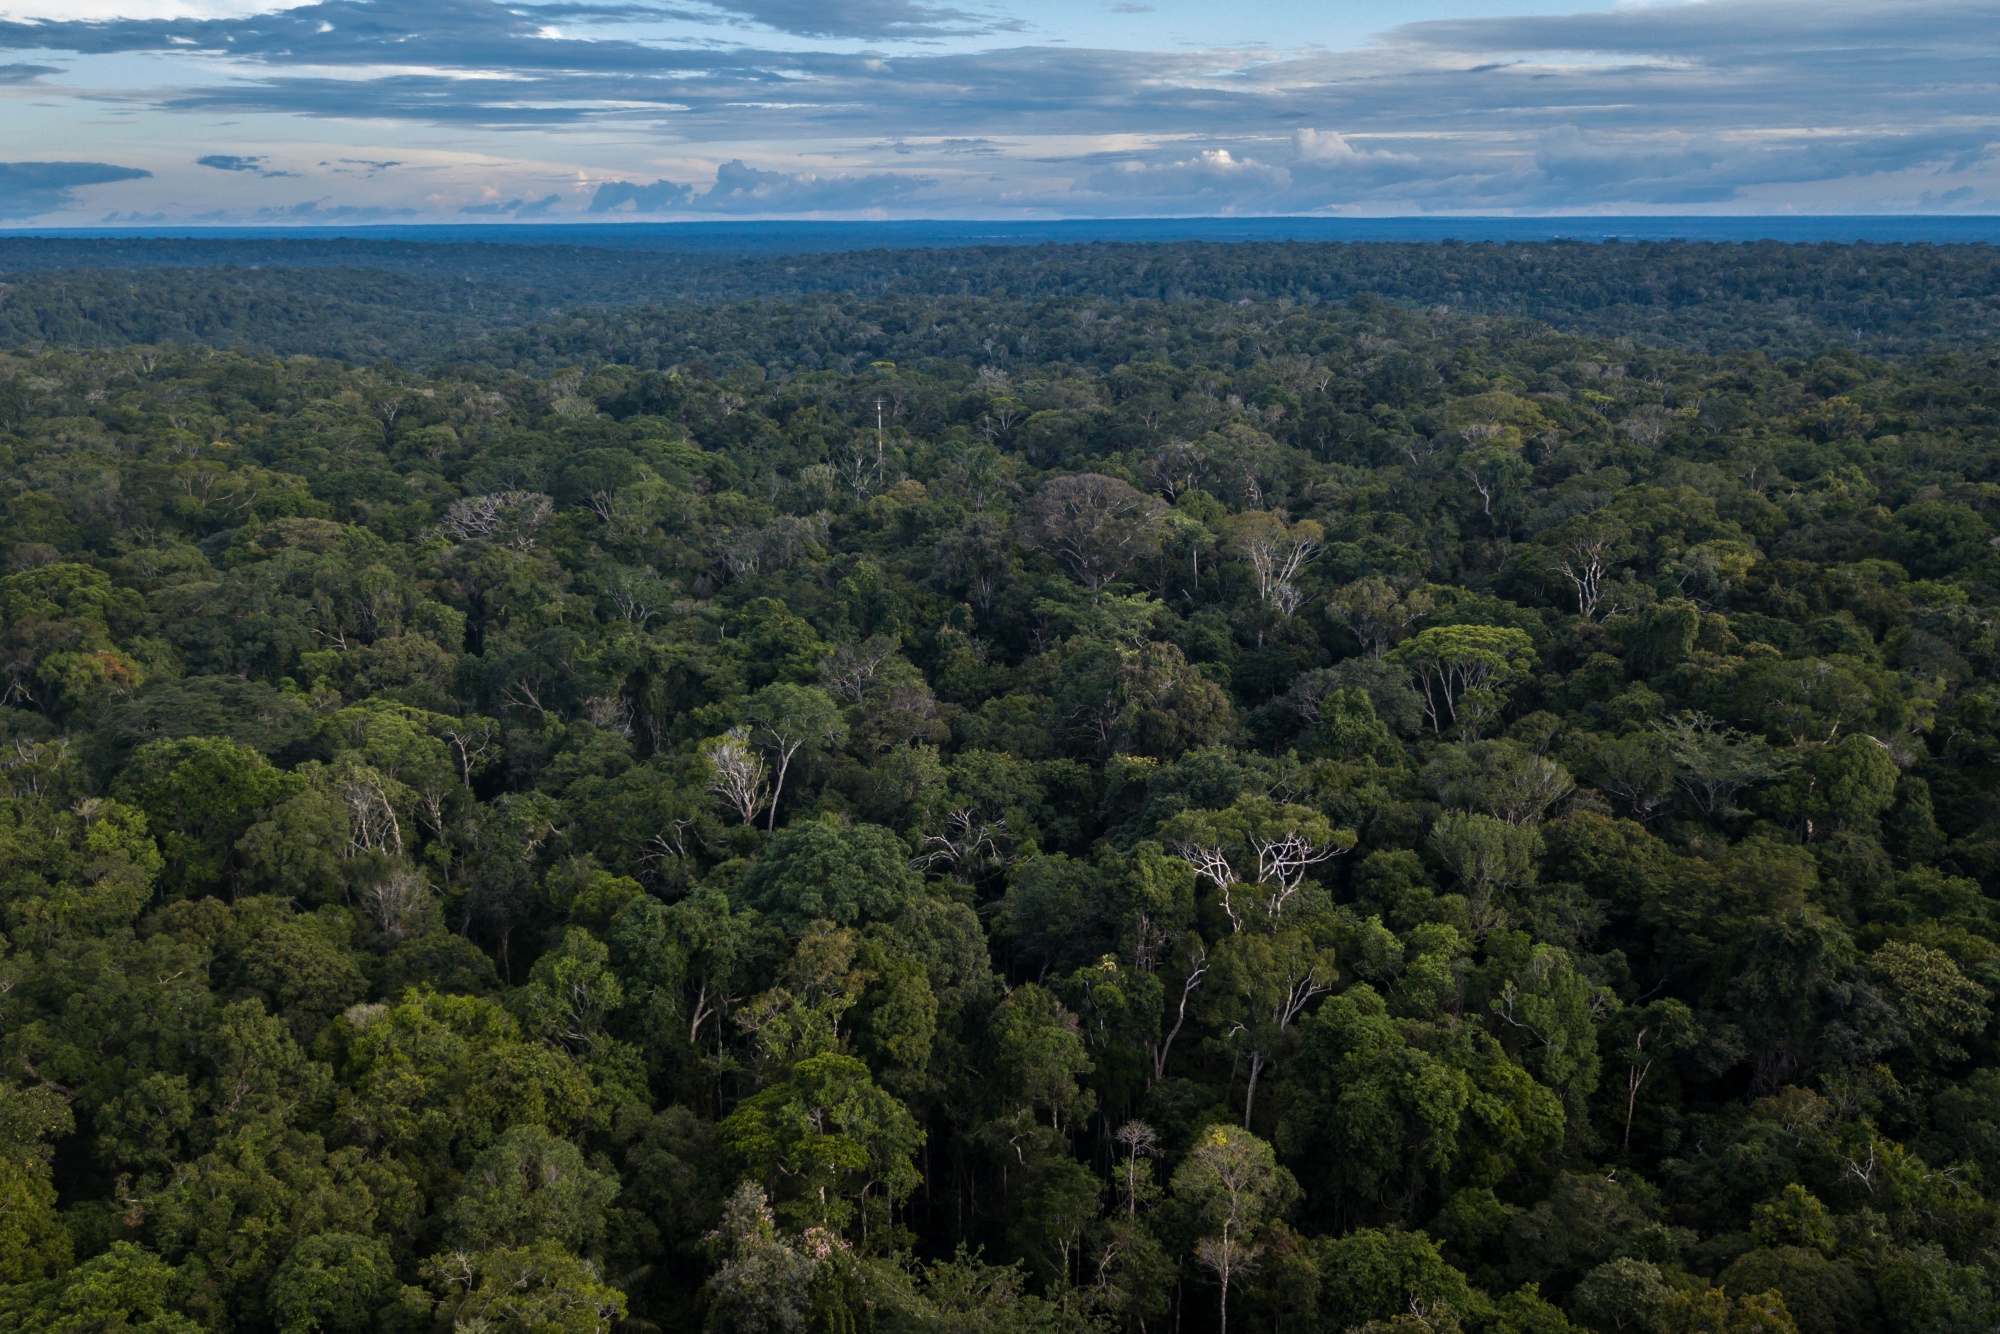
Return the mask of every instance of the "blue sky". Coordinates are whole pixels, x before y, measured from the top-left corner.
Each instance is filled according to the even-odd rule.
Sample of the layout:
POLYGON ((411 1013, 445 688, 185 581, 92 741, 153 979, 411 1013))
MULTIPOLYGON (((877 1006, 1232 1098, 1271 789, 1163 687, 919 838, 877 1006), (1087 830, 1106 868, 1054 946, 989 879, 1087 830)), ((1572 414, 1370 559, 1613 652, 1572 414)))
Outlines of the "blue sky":
POLYGON ((671 219, 685 217, 1062 217, 1224 214, 2000 212, 2000 4, 1941 0, 1724 0, 1583 7, 1539 0, 1406 0, 1405 4, 1143 0, 322 0, 0 0, 0 225, 671 219))

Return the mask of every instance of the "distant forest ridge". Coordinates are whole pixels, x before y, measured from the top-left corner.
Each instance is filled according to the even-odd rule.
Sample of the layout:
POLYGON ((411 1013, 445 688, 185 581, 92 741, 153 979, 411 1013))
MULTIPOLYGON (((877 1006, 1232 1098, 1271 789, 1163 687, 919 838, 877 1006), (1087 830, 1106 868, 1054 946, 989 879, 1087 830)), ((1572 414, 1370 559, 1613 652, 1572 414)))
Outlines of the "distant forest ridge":
POLYGON ((1959 243, 2000 241, 2000 216, 1967 215, 1569 216, 1485 216, 1343 217, 1314 216, 1040 219, 760 220, 640 221, 618 221, 300 226, 121 227, 39 231, 34 236, 95 242, 176 239, 201 241, 354 239, 534 245, 552 244, 651 251, 792 254, 855 250, 1105 242, 1432 242, 1635 241, 1959 243))
MULTIPOLYGON (((585 361, 650 365, 660 340, 649 330, 688 308, 746 301, 801 303, 839 324, 854 316, 870 327, 916 314, 927 303, 990 302, 989 323, 1007 324, 1007 305, 1048 301, 1303 306, 1373 297, 1404 306, 1538 320, 1570 333, 1711 353, 1753 350, 1792 356, 1841 346, 1884 357, 1986 345, 2000 329, 2000 250, 1989 244, 1935 244, 1648 241, 1585 245, 1572 241, 1389 242, 1201 241, 1005 244, 784 254, 359 238, 246 236, 203 238, 0 237, 0 348, 182 342, 415 365, 492 360, 527 370, 585 361)), ((885 355, 880 339, 863 339, 854 354, 885 355)))

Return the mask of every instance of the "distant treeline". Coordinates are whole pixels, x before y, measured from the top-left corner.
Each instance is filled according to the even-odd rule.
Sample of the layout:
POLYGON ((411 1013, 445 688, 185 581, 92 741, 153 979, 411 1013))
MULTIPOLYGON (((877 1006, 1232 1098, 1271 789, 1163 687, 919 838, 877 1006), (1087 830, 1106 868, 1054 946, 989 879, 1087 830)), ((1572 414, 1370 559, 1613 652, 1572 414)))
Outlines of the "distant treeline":
POLYGON ((1754 349, 1801 356, 1839 345, 1887 356, 1987 343, 2000 329, 2000 258, 1992 247, 1752 243, 1127 243, 861 251, 804 257, 340 239, 214 240, 19 238, 0 242, 0 346, 93 346, 179 342, 429 365, 494 357, 531 364, 559 346, 580 342, 608 361, 633 361, 632 319, 673 321, 689 307, 741 301, 813 301, 830 297, 1324 304, 1370 294, 1401 305, 1538 319, 1571 333, 1708 352, 1754 349), (621 313, 657 306, 659 317, 621 313))

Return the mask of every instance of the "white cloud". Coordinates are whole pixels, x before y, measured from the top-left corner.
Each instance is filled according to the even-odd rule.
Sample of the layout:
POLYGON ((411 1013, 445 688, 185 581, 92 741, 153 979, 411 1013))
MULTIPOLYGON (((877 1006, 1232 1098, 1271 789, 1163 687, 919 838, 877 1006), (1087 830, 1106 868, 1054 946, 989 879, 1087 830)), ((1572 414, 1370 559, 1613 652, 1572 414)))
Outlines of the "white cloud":
MULTIPOLYGON (((499 193, 434 202, 402 172, 372 181, 368 206, 456 209, 544 199, 551 179, 613 183, 602 208, 774 214, 895 208, 975 212, 1552 210, 1990 208, 2000 205, 2000 107, 1990 94, 2000 43, 1989 0, 1738 0, 1406 25, 1359 52, 1117 50, 965 44, 894 54, 853 49, 854 34, 941 25, 963 33, 990 21, 987 0, 729 0, 701 12, 734 17, 736 34, 826 32, 787 49, 646 38, 595 28, 596 41, 562 36, 628 5, 622 0, 507 6, 496 0, 320 0, 304 8, 238 19, 0 24, 0 48, 26 51, 17 87, 60 65, 77 98, 76 156, 114 157, 91 120, 106 101, 164 121, 162 140, 177 138, 176 118, 258 118, 255 143, 201 130, 204 152, 250 160, 283 124, 308 125, 322 155, 399 158, 445 139, 521 165, 481 179, 499 193), (173 77, 152 94, 133 86, 134 54, 173 77), (368 150, 340 146, 344 125, 368 123, 368 150), (665 141, 676 155, 640 176, 629 163, 649 162, 665 141), (975 156, 945 146, 973 140, 992 147, 975 156), (887 151, 909 172, 874 170, 887 151)), ((171 194, 166 183, 118 186, 120 208, 155 207, 171 194)), ((237 4, 243 0, 146 0, 149 5, 237 4)), ((263 189, 247 169, 231 181, 263 189)))
POLYGON ((57 21, 84 22, 238 19, 299 8, 317 0, 29 0, 13 3, 0 0, 0 20, 39 22, 57 21))

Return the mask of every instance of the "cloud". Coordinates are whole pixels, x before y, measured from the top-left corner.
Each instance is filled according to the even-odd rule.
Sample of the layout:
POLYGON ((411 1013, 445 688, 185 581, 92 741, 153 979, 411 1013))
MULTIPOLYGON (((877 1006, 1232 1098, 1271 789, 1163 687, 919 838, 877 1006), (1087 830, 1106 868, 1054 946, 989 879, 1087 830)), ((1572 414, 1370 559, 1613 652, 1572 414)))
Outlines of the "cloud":
POLYGON ((1414 163, 1417 159, 1408 154, 1398 154, 1385 151, 1357 149, 1347 137, 1334 131, 1305 127, 1293 131, 1291 138, 1294 161, 1299 163, 1325 167, 1349 167, 1357 165, 1384 162, 1414 163))
POLYGON ((29 84, 35 82, 43 75, 63 73, 63 69, 57 67, 42 65, 18 64, 0 64, 0 86, 29 84))
POLYGON ((1393 43, 1458 52, 1608 54, 1646 57, 1672 53, 1730 64, 1757 64, 1774 54, 1855 58, 1868 65, 1874 57, 1924 49, 1961 49, 1967 56, 1994 47, 1995 35, 1991 6, 1979 0, 1714 0, 1710 3, 1639 5, 1584 13, 1415 22, 1395 29, 1387 36, 1393 43))
POLYGON ((249 172, 265 178, 295 177, 297 173, 267 168, 262 165, 267 159, 260 155, 243 156, 224 154, 209 154, 196 159, 197 165, 230 172, 249 172))
POLYGON ((714 7, 753 23, 797 36, 871 40, 945 37, 1021 31, 1026 26, 1016 19, 905 0, 710 0, 714 7))
POLYGON ((459 210, 461 214, 479 216, 510 216, 520 219, 548 216, 561 201, 561 194, 551 193, 537 200, 529 201, 517 198, 503 202, 494 202, 464 207, 459 210))
POLYGON ((999 13, 970 10, 918 0, 690 0, 686 3, 620 3, 615 0, 556 0, 552 3, 531 2, 517 9, 545 26, 552 22, 612 24, 668 20, 706 24, 761 27, 801 37, 852 40, 919 40, 1024 31, 1026 26, 1021 20, 999 13))
POLYGON ((738 158, 720 165, 714 186, 699 198, 696 206, 704 211, 743 213, 790 213, 863 210, 880 207, 932 184, 929 179, 893 173, 821 176, 813 173, 785 173, 751 168, 738 158))
POLYGON ((881 207, 935 183, 931 179, 895 173, 843 174, 785 173, 753 168, 739 159, 720 164, 714 184, 705 191, 663 179, 645 186, 622 180, 599 185, 587 210, 593 214, 617 211, 629 204, 638 214, 676 211, 756 214, 863 211, 881 207))
POLYGON ((1728 155, 1712 141, 1686 137, 1590 134, 1572 124, 1545 131, 1537 144, 1535 163, 1554 195, 1571 200, 1633 199, 1649 203, 1678 204, 1710 202, 1731 197, 1737 186, 1716 169, 1728 155))
POLYGON ((55 211, 77 202, 74 192, 81 187, 150 177, 149 171, 102 163, 71 161, 47 161, 43 162, 0 162, 0 218, 25 218, 55 211))
POLYGON ((0 0, 0 14, 19 20, 77 21, 110 21, 136 19, 206 19, 244 17, 295 6, 310 0, 0 0))
MULTIPOLYGON (((320 199, 292 205, 260 208, 251 217, 256 221, 278 223, 365 223, 418 216, 418 210, 411 207, 352 205, 326 206, 326 200, 320 199)), ((224 212, 198 215, 197 221, 238 221, 237 216, 224 212)))
POLYGON ((597 187, 587 211, 591 213, 604 213, 618 210, 630 204, 635 213, 652 213, 666 211, 686 204, 694 194, 691 186, 660 179, 647 186, 625 181, 607 182, 597 187))
POLYGON ((1098 166, 1077 179, 1074 189, 1108 195, 1164 198, 1189 203, 1207 203, 1219 200, 1238 205, 1278 193, 1291 182, 1287 170, 1251 159, 1238 159, 1229 149, 1206 149, 1187 159, 1157 163, 1123 161, 1098 166))
MULTIPOLYGON (((2000 106, 1991 95, 2000 42, 1990 0, 1727 0, 1404 25, 1363 50, 1108 50, 966 42, 1006 28, 984 0, 575 0, 543 5, 476 0, 322 0, 278 12, 242 16, 0 22, 0 47, 97 55, 182 52, 179 79, 147 96, 120 79, 102 98, 158 111, 294 115, 411 125, 533 130, 551 145, 573 130, 645 144, 669 137, 687 157, 721 164, 713 187, 614 179, 590 198, 591 212, 801 212, 911 206, 969 211, 1510 210, 1804 207, 2000 207, 2000 106), (657 20, 706 23, 730 40, 661 38, 657 20), (929 174, 871 172, 885 152, 929 174), (855 49, 855 42, 910 41, 900 55, 855 49), (595 24, 586 40, 556 22, 595 24), (759 48, 755 30, 789 34, 759 48)), ((474 208, 547 188, 545 153, 474 208)), ((389 178, 380 197, 419 204, 440 194, 389 178)), ((352 151, 398 151, 389 137, 352 151)))

